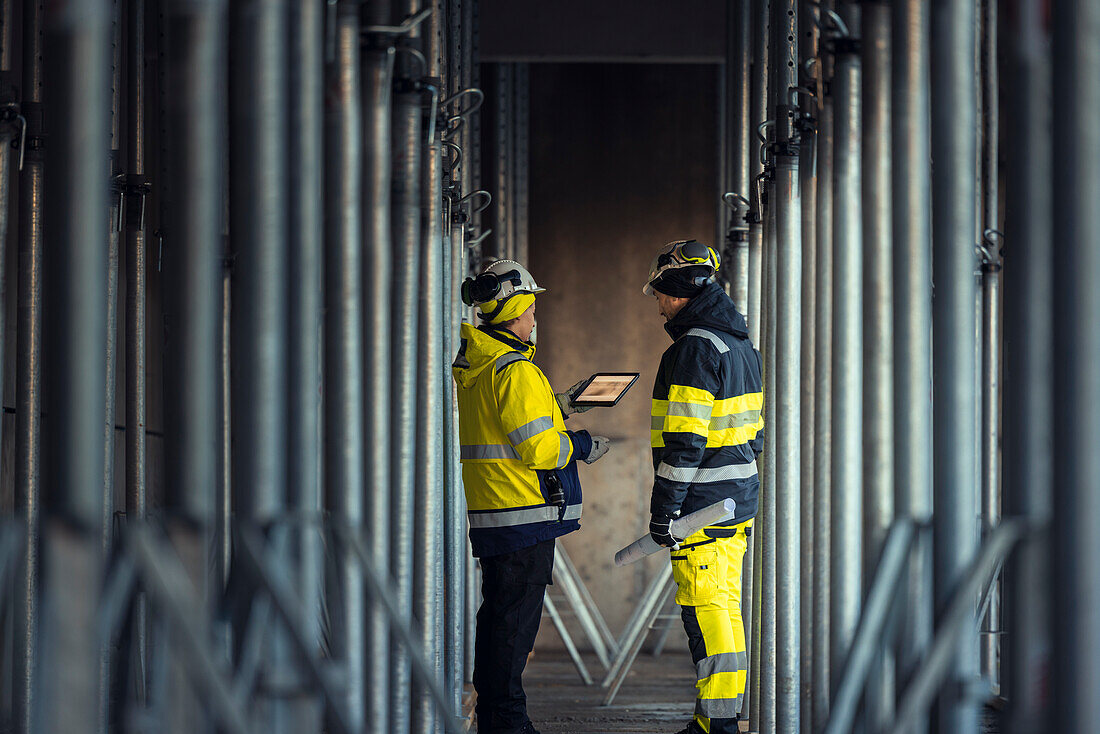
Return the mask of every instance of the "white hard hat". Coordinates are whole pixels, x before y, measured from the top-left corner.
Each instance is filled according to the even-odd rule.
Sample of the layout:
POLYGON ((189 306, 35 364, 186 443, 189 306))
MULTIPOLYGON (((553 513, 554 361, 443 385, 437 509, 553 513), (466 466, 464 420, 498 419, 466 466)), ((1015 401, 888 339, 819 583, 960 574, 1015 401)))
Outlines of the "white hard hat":
POLYGON ((472 305, 505 300, 517 293, 537 294, 546 291, 537 285, 533 277, 527 269, 514 260, 499 260, 489 265, 477 278, 467 278, 462 287, 462 299, 468 305, 472 305))

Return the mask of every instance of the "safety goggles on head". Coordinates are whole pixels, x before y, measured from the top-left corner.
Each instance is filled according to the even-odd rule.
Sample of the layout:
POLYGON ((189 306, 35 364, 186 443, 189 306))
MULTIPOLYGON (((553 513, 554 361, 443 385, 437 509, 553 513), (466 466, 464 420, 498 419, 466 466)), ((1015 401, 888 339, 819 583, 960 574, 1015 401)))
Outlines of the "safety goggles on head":
POLYGON ((469 306, 484 304, 494 301, 502 301, 519 292, 535 294, 543 292, 545 289, 538 287, 530 273, 520 264, 511 260, 501 260, 493 263, 481 274, 473 278, 468 278, 462 283, 461 296, 464 303, 469 306))
POLYGON ((696 277, 697 285, 701 286, 713 281, 714 275, 720 266, 719 257, 714 249, 695 240, 670 242, 657 255, 652 262, 648 280, 643 290, 644 295, 650 296, 654 295, 653 284, 667 271, 686 267, 699 266, 709 269, 708 275, 696 277))

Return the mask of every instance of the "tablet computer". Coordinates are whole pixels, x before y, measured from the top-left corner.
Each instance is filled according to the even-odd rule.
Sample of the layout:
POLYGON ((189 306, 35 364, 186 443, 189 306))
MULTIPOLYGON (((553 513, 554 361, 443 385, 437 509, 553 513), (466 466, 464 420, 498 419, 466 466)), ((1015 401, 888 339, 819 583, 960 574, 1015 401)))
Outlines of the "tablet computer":
POLYGON ((601 373, 594 374, 571 395, 571 403, 576 406, 599 407, 610 407, 616 405, 623 396, 639 377, 639 373, 601 373))

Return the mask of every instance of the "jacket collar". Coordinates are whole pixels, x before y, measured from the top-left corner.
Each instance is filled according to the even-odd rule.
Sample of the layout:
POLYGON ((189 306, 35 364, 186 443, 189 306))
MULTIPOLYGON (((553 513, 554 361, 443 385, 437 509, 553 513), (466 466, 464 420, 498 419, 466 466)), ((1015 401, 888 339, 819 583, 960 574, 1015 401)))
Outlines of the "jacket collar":
POLYGON ((747 327, 743 316, 736 308, 732 300, 717 283, 711 283, 704 287, 702 291, 688 302, 677 314, 664 325, 665 330, 675 341, 690 329, 699 327, 732 335, 741 338, 748 338, 747 327))

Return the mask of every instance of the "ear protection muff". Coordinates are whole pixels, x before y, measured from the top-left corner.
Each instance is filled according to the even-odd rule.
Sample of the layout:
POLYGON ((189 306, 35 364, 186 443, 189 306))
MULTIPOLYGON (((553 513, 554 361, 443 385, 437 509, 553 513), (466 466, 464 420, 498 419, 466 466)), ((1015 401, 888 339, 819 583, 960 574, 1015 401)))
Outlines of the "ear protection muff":
POLYGON ((464 304, 470 306, 495 300, 501 289, 503 283, 510 282, 517 286, 521 284, 521 277, 518 271, 513 270, 501 275, 491 272, 484 273, 472 278, 466 278, 461 287, 461 297, 464 304))

